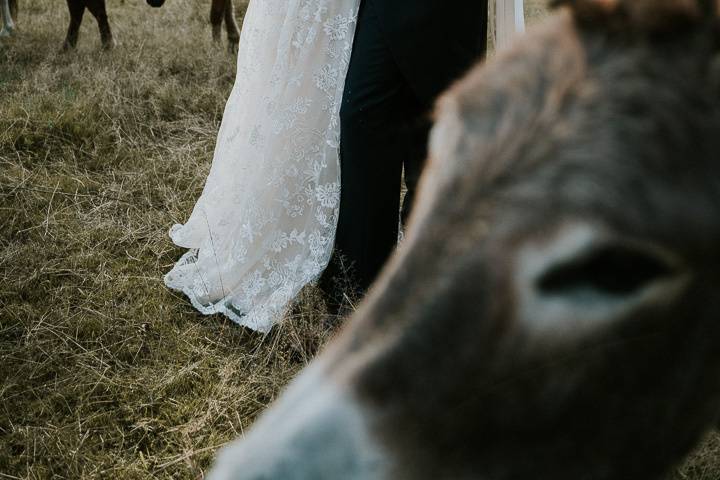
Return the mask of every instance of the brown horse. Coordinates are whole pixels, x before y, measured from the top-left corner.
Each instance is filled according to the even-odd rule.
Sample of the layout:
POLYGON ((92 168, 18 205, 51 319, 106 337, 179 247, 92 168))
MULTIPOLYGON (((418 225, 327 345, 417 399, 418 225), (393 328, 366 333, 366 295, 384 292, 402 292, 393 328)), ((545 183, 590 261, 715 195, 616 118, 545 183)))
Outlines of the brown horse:
MULTIPOLYGON (((112 48, 114 42, 106 13, 105 0, 67 0, 71 18, 66 39, 64 45, 64 49, 74 48, 77 42, 79 30, 85 9, 89 10, 98 22, 103 48, 112 48)), ((212 25, 213 37, 216 41, 220 41, 220 34, 223 21, 225 22, 230 51, 236 51, 240 36, 239 28, 235 18, 232 0, 212 0, 211 6, 210 19, 212 25)), ((148 5, 158 8, 164 4, 166 0, 147 0, 148 5)))
MULTIPOLYGON (((68 9, 70 14, 70 22, 66 38, 63 49, 66 50, 75 47, 78 39, 80 25, 86 9, 96 18, 100 32, 103 47, 107 49, 112 48, 114 42, 108 20, 106 11, 105 0, 67 0, 68 9)), ((11 35, 15 29, 15 23, 12 19, 17 19, 17 0, 0 0, 0 11, 3 21, 3 26, 0 32, 0 37, 11 35)), ((147 3, 154 7, 161 7, 165 0, 147 0, 147 3)))
MULTIPOLYGON (((78 39, 80 26, 86 9, 94 16, 98 24, 103 48, 108 49, 114 47, 114 42, 106 11, 106 7, 105 0, 67 0, 67 3, 70 15, 70 22, 66 38, 63 47, 64 50, 75 48, 78 39)), ((146 0, 150 6, 158 8, 164 4, 165 0, 146 0)))
MULTIPOLYGON (((68 50, 76 47, 78 39, 80 26, 86 9, 94 16, 98 24, 103 48, 108 49, 114 47, 114 40, 107 16, 105 0, 67 0, 68 8, 70 15, 70 22, 63 49, 68 50)), ((223 21, 225 22, 229 45, 229 50, 236 52, 240 36, 240 31, 234 15, 234 9, 232 0, 212 0, 211 7, 210 20, 212 25, 213 37, 216 42, 220 42, 220 35, 223 21)), ((3 25, 0 31, 0 37, 11 35, 15 29, 15 24, 13 20, 17 18, 17 0, 0 0, 0 14, 3 20, 3 25)), ((150 6, 158 8, 164 4, 165 0, 146 0, 150 6)))
POLYGON ((210 20, 212 27, 213 40, 220 43, 222 24, 224 20, 228 39, 228 48, 232 53, 237 51, 240 35, 240 31, 235 16, 233 2, 232 0, 212 0, 210 15, 210 20))
POLYGON ((565 0, 566 6, 546 23, 455 86, 441 100, 431 144, 431 156, 405 242, 346 329, 299 378, 244 439, 221 454, 211 480, 378 480, 383 479, 594 480, 657 479, 680 460, 717 419, 720 403, 720 34, 716 0, 565 0))

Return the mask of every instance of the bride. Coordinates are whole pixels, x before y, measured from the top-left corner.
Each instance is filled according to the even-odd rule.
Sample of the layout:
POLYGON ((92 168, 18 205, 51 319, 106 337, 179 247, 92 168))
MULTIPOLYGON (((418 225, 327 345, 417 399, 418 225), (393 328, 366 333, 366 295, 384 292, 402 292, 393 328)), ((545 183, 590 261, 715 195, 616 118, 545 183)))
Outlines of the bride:
MULTIPOLYGON (((305 285, 316 280, 329 263, 333 249, 340 197, 339 146, 339 113, 345 77, 349 63, 360 0, 252 0, 247 10, 239 47, 236 81, 227 103, 219 133, 211 170, 200 198, 186 224, 172 226, 170 235, 174 243, 188 250, 165 277, 166 286, 186 294, 196 309, 205 314, 222 313, 239 324, 264 333, 281 319, 287 307, 305 285)), ((522 0, 499 0, 497 31, 498 39, 505 38, 508 29, 522 30, 522 0), (508 7, 515 12, 508 16, 508 7)))

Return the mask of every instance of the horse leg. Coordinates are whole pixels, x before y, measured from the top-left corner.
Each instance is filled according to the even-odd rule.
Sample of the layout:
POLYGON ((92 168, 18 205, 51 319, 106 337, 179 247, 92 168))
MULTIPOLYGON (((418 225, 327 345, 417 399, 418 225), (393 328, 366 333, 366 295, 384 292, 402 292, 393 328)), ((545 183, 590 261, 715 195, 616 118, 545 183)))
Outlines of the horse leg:
POLYGON ((239 28, 236 21, 233 3, 233 0, 226 0, 225 5, 225 22, 228 39, 228 48, 231 53, 237 52, 240 36, 239 28))
POLYGON ((225 12, 225 0, 212 0, 211 7, 210 16, 210 20, 212 27, 212 31, 213 39, 216 43, 221 41, 221 30, 224 12, 225 12))
POLYGON ((1 6, 0 4, 1 9, 0 12, 2 13, 3 23, 2 29, 0 31, 0 37, 6 37, 11 35, 15 29, 11 13, 11 9, 9 4, 9 0, 0 0, 1 6))
POLYGON ((107 16, 105 0, 87 0, 87 6, 91 13, 97 21, 101 37, 101 41, 104 49, 110 49, 114 47, 114 42, 107 16))
POLYGON ((16 0, 9 0, 10 14, 12 20, 13 18, 14 22, 18 22, 18 1, 16 0))
POLYGON ((70 14, 70 22, 66 38, 63 47, 65 51, 75 48, 78 39, 80 26, 81 24, 85 9, 85 5, 84 0, 67 0, 68 9, 70 14))

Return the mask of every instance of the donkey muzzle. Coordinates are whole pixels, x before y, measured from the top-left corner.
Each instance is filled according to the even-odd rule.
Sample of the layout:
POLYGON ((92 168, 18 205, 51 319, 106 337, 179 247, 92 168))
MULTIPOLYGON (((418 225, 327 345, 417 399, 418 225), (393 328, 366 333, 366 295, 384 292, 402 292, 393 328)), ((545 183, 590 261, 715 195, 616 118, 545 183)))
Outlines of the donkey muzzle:
POLYGON ((386 462, 376 442, 372 439, 367 426, 367 415, 347 391, 317 373, 317 368, 311 367, 295 381, 278 402, 258 420, 249 434, 226 447, 219 456, 208 480, 383 480, 389 478, 386 473, 386 462))

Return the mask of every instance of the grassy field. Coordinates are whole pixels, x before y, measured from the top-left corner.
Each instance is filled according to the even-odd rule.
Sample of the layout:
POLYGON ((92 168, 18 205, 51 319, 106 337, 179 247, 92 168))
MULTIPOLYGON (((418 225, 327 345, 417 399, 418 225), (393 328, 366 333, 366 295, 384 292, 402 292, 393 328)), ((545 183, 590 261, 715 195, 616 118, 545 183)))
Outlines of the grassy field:
MULTIPOLYGON (((240 435, 297 371, 306 364, 331 332, 319 320, 321 303, 310 291, 285 324, 265 338, 239 328, 220 317, 200 317, 183 298, 166 290, 160 279, 182 252, 167 239, 167 228, 186 219, 204 183, 225 101, 234 80, 234 58, 210 42, 206 1, 172 0, 161 10, 151 10, 141 1, 109 1, 109 11, 118 45, 112 52, 101 52, 93 17, 87 16, 77 52, 59 55, 67 18, 65 3, 54 0, 21 0, 20 34, 0 44, 0 479, 90 479, 203 478, 218 446, 240 435)), ((714 434, 676 475, 676 479, 720 479, 720 440, 714 434)), ((538 1, 531 1, 528 10, 534 20, 545 14, 538 1)))

